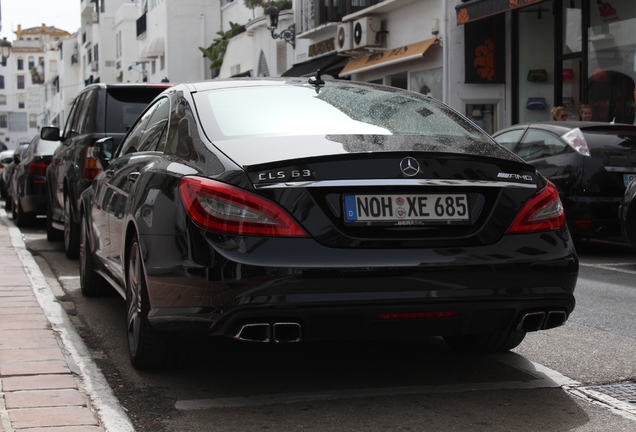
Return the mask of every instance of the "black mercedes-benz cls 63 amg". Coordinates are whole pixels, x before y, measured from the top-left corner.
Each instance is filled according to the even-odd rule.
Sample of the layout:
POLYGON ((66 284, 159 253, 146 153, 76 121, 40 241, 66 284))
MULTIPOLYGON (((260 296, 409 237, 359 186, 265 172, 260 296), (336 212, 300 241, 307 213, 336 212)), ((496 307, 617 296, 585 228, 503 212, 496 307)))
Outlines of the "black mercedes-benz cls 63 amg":
POLYGON ((453 349, 476 352, 508 350, 520 344, 527 332, 562 326, 575 306, 574 291, 578 273, 578 258, 565 222, 562 204, 554 185, 523 160, 500 145, 458 112, 430 97, 390 87, 321 78, 319 72, 312 78, 244 78, 175 85, 162 93, 144 111, 117 148, 109 137, 98 141, 92 151, 102 170, 81 198, 80 257, 81 289, 86 296, 98 296, 114 288, 126 301, 129 356, 135 368, 173 367, 206 337, 222 336, 247 341, 282 343, 322 340, 440 337, 453 349))

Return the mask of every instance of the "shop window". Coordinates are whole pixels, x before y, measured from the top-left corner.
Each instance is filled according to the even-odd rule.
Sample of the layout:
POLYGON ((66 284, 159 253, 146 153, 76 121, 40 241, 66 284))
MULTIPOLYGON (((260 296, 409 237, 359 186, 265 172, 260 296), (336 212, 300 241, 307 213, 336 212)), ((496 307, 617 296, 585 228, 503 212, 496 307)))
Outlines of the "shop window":
POLYGON ((36 128, 37 126, 37 115, 35 114, 29 114, 29 128, 36 128))
POLYGON ((388 78, 387 83, 390 86, 406 90, 408 87, 408 83, 407 72, 403 72, 403 73, 393 75, 386 77, 388 78))
POLYGON ((466 116, 472 120, 476 124, 489 134, 495 133, 498 129, 496 112, 497 104, 466 104, 466 116))
POLYGON ((415 72, 410 72, 409 83, 409 89, 412 91, 417 92, 434 97, 435 98, 441 100, 443 99, 443 91, 442 76, 443 78, 442 68, 433 69, 415 72))
POLYGON ((636 57, 636 47, 633 36, 636 32, 636 3, 632 0, 613 0, 600 3, 590 1, 590 26, 587 30, 588 42, 588 67, 587 86, 588 104, 592 105, 593 115, 592 120, 607 122, 626 123, 633 124, 635 120, 634 112, 636 71, 634 64, 636 57))
POLYGON ((550 3, 543 2, 536 6, 521 9, 518 13, 518 52, 524 54, 519 56, 518 79, 518 119, 514 123, 537 122, 551 120, 550 110, 554 105, 554 85, 556 77, 554 77, 554 19, 550 3))

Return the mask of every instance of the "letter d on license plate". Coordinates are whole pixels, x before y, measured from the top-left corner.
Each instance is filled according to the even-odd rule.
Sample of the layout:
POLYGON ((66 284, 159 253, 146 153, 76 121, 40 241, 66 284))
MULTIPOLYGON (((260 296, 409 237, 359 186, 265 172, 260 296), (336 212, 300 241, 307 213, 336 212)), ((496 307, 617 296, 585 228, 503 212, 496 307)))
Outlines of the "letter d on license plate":
POLYGON ((465 194, 438 194, 416 195, 357 195, 349 194, 344 196, 345 218, 346 222, 358 222, 362 221, 369 222, 434 221, 440 222, 451 221, 468 221, 470 217, 467 198, 465 194))

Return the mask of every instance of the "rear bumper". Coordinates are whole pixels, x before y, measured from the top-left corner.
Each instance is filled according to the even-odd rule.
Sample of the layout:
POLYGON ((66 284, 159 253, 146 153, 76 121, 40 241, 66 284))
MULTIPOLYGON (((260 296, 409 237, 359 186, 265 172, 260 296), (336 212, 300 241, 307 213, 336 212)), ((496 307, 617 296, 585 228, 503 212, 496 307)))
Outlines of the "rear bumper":
POLYGON ((331 339, 403 337, 461 334, 501 331, 517 325, 525 313, 533 311, 563 311, 567 317, 575 307, 574 291, 578 273, 578 259, 567 231, 527 235, 507 236, 499 244, 467 249, 418 249, 394 251, 360 251, 323 248, 308 239, 297 240, 295 259, 281 252, 277 258, 282 265, 274 266, 262 256, 263 266, 256 265, 259 253, 244 253, 251 248, 245 244, 243 250, 221 250, 213 243, 198 244, 195 261, 207 256, 214 265, 208 266, 175 266, 168 270, 166 250, 175 250, 173 236, 142 236, 146 257, 147 282, 152 311, 149 318, 153 326, 163 330, 184 331, 234 337, 243 325, 253 323, 271 324, 282 322, 299 323, 305 340, 331 339), (417 314, 441 311, 457 312, 449 318, 404 318, 386 321, 378 317, 383 314, 417 314), (310 268, 300 255, 301 251, 313 263, 310 268), (343 263, 357 263, 356 268, 346 267, 343 263))

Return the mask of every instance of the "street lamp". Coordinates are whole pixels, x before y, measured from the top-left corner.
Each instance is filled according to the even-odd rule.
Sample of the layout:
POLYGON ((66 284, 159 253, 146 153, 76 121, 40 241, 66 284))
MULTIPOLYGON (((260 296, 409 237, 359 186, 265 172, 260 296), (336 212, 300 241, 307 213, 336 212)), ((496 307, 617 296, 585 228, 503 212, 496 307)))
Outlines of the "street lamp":
POLYGON ((4 37, 0 42, 0 53, 2 57, 2 66, 6 66, 6 61, 10 54, 12 44, 4 37))
POLYGON ((264 15, 269 16, 270 26, 266 27, 271 31, 271 35, 273 39, 282 39, 286 42, 291 44, 294 49, 295 47, 295 24, 290 25, 287 29, 283 30, 280 34, 276 34, 275 31, 278 25, 278 20, 280 11, 278 7, 277 8, 271 0, 268 7, 264 11, 264 15))

